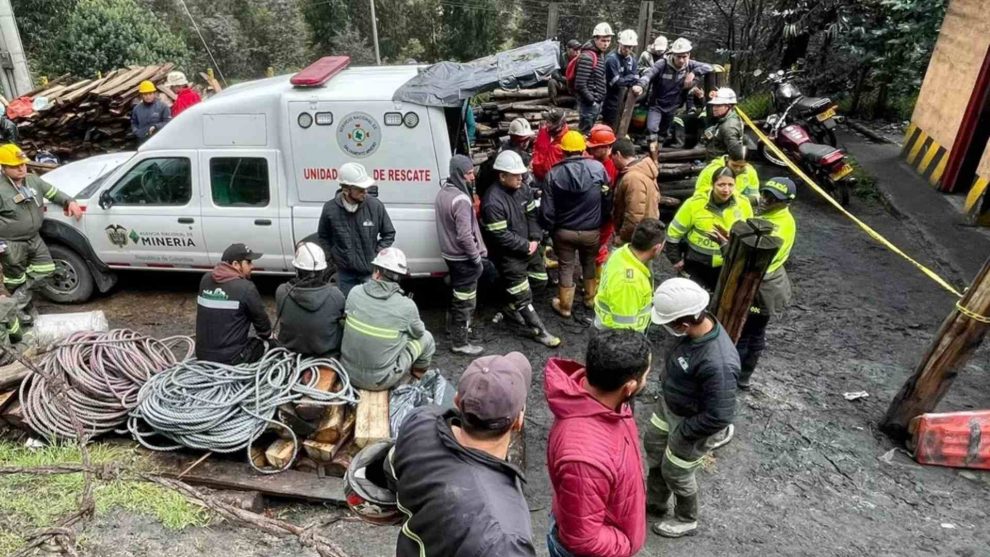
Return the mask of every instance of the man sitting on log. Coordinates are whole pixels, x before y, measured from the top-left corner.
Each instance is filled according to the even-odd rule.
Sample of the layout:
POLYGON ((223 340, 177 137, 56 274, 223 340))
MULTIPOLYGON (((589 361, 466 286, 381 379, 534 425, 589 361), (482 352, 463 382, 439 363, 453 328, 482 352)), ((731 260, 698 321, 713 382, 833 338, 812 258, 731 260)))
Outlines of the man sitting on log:
POLYGON ((297 249, 292 264, 296 271, 296 277, 291 281, 280 285, 276 292, 276 321, 280 323, 278 340, 285 348, 301 354, 312 356, 332 356, 340 352, 345 297, 337 287, 329 283, 326 274, 327 264, 325 254, 321 247, 313 242, 303 242, 297 249))
POLYGON ((346 317, 341 350, 341 360, 354 386, 361 389, 379 391, 390 389, 411 372, 414 377, 420 377, 427 371, 435 351, 435 340, 421 319, 415 302, 401 291, 399 282, 408 272, 406 256, 399 248, 389 247, 380 251, 372 262, 373 272, 370 280, 354 288, 348 296, 345 308, 346 317))

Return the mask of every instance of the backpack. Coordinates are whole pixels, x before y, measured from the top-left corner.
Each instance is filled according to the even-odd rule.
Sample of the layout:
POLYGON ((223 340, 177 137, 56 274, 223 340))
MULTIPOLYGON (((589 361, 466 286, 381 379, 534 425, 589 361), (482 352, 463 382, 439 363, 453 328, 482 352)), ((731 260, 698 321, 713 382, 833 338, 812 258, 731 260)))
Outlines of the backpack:
MULTIPOLYGON (((568 89, 572 92, 576 92, 575 85, 577 64, 584 52, 583 50, 580 54, 569 61, 565 70, 565 78, 568 89)), ((598 55, 593 49, 589 51, 592 61, 592 69, 596 68, 598 63, 598 55)))

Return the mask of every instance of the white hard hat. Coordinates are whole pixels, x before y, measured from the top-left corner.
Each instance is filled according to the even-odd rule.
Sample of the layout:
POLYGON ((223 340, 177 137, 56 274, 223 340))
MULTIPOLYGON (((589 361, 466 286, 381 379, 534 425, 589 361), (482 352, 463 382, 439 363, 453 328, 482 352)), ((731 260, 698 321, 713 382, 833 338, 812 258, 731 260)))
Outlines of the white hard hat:
POLYGON ((525 174, 528 170, 519 154, 512 150, 506 149, 499 153, 493 165, 494 170, 505 172, 512 174, 525 174))
POLYGON ((657 37, 653 43, 652 42, 651 49, 655 52, 660 53, 664 53, 668 48, 668 39, 662 35, 657 37))
POLYGON ((339 171, 339 183, 342 185, 357 187, 362 189, 366 189, 372 186, 376 182, 368 175, 364 166, 358 163, 349 162, 342 165, 339 171))
POLYGON ((660 284, 654 292, 651 320, 656 324, 666 324, 685 316, 696 316, 702 313, 708 306, 710 299, 709 293, 695 282, 689 279, 677 277, 669 279, 660 284))
POLYGON ((372 262, 372 265, 390 271, 403 275, 408 274, 407 257, 400 249, 393 247, 388 247, 379 252, 372 262))
POLYGON ((624 46, 638 46, 638 37, 635 31, 631 29, 627 29, 622 31, 618 35, 618 41, 619 45, 624 46))
POLYGON ((182 86, 188 85, 188 81, 184 73, 180 71, 172 71, 167 74, 165 85, 169 87, 182 86))
POLYGON ((737 96, 733 89, 726 87, 720 87, 715 93, 709 101, 708 104, 713 105, 733 105, 737 104, 737 96))
POLYGON ((327 264, 324 250, 318 244, 311 242, 303 242, 297 249, 292 264, 294 268, 306 271, 320 271, 327 268, 327 264))
POLYGON ((611 36, 614 34, 609 24, 605 22, 601 22, 595 26, 592 34, 594 37, 605 36, 611 36))
POLYGON ((528 120, 524 118, 521 117, 511 120, 508 133, 510 135, 526 137, 533 137, 536 133, 532 129, 528 120))
POLYGON ((692 48, 692 44, 688 39, 682 38, 677 38, 670 46, 669 53, 674 54, 680 54, 687 53, 691 52, 692 48))

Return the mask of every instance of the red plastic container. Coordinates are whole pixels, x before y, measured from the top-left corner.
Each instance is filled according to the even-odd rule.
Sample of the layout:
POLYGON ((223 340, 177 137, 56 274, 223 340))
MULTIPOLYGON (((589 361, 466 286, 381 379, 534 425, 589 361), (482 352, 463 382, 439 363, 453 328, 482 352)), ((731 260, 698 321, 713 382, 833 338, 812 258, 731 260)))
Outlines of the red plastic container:
POLYGON ((925 414, 912 420, 909 428, 913 435, 912 441, 916 459, 919 463, 933 465, 990 470, 990 410, 925 414))

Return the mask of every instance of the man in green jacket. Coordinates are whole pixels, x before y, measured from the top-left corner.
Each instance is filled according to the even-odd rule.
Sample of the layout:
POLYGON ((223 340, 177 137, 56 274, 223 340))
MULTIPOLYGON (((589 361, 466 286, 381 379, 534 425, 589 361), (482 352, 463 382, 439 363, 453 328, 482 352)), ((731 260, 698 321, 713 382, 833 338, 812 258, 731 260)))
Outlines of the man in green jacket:
POLYGON ((718 89, 708 103, 711 107, 714 124, 706 129, 704 134, 707 158, 710 159, 736 151, 745 144, 744 131, 744 124, 736 112, 737 97, 733 89, 727 87, 723 87, 718 89))
POLYGON ((416 304, 400 289, 399 280, 408 273, 406 257, 402 251, 392 246, 382 250, 372 262, 373 272, 371 279, 353 289, 347 298, 345 308, 345 323, 341 348, 341 361, 355 387, 362 389, 377 391, 391 389, 409 372, 415 377, 421 377, 429 366, 435 351, 435 340, 421 319, 416 304))
POLYGON ((653 283, 651 265, 654 258, 664 250, 665 232, 663 223, 656 219, 648 218, 640 222, 635 228, 629 243, 612 253, 603 268, 601 283, 595 302, 595 327, 599 329, 630 329, 645 333, 650 321, 653 295, 653 283))
POLYGON ((84 212, 74 200, 37 176, 28 173, 26 164, 30 160, 16 144, 0 145, 0 164, 3 176, 0 185, 0 238, 8 244, 0 256, 2 264, 4 285, 12 294, 22 312, 21 323, 28 326, 31 322, 32 292, 43 287, 46 280, 55 272, 55 265, 47 247, 39 234, 44 216, 43 209, 45 200, 61 206, 69 215, 79 220, 84 212))

